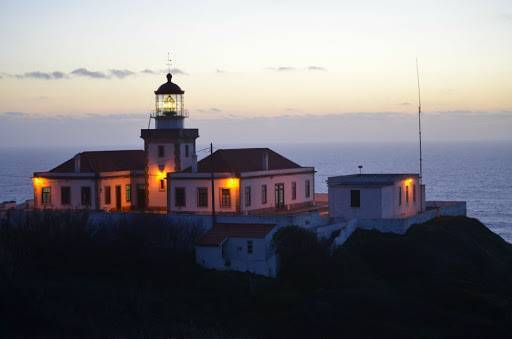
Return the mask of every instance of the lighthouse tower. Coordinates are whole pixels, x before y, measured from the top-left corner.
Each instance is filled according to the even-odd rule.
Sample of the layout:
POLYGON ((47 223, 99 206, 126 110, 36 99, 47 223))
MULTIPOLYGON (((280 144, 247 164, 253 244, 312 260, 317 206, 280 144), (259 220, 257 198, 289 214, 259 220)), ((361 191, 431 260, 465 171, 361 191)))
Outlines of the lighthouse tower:
POLYGON ((196 150, 196 140, 199 136, 198 129, 190 129, 184 128, 184 121, 188 114, 184 107, 184 91, 176 84, 172 82, 172 74, 168 73, 166 82, 155 91, 155 111, 150 115, 155 121, 155 129, 141 129, 141 137, 144 141, 144 149, 146 153, 146 178, 147 210, 166 211, 167 207, 167 173, 180 171, 189 167, 195 167, 197 163, 196 150))

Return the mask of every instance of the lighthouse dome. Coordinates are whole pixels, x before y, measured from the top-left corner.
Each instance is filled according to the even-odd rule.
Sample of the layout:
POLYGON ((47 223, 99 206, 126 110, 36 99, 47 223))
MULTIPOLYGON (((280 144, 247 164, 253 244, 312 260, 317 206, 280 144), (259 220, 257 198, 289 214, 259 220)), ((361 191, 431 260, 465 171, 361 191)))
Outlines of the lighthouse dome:
POLYGON ((161 85, 154 93, 158 95, 161 94, 184 94, 184 91, 176 84, 172 82, 172 74, 168 72, 167 77, 167 82, 161 85))

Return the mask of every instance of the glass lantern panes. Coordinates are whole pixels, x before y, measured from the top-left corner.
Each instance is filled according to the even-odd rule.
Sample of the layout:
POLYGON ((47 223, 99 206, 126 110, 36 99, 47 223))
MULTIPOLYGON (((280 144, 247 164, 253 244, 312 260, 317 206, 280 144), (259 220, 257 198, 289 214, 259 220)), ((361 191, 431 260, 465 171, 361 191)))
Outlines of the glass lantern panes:
POLYGON ((156 97, 156 110, 157 116, 184 116, 183 98, 183 94, 157 94, 156 97))

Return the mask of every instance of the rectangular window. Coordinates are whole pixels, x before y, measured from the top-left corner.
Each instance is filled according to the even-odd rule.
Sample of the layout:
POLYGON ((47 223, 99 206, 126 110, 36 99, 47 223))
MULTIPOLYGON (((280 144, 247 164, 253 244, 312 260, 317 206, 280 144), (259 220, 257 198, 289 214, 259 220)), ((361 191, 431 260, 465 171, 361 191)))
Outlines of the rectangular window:
POLYGON ((178 207, 182 207, 186 206, 185 188, 175 188, 175 206, 178 207))
POLYGON ((51 187, 44 187, 42 188, 41 199, 41 203, 44 204, 50 204, 51 202, 51 187))
POLYGON ((82 186, 81 189, 81 202, 82 206, 90 206, 91 204, 91 188, 87 186, 82 186))
POLYGON ((278 208, 284 208, 285 206, 284 184, 285 183, 277 183, 279 184, 275 184, 275 207, 278 208))
POLYGON ((266 204, 267 202, 267 184, 266 186, 265 184, 261 186, 261 200, 262 204, 266 204))
POLYGON ((254 250, 253 246, 253 242, 252 240, 248 240, 247 243, 247 253, 249 254, 253 254, 253 250, 254 250))
POLYGON ((296 200, 297 194, 297 189, 296 182, 292 182, 291 189, 292 187, 292 200, 296 200))
POLYGON ((409 186, 407 186, 409 185, 405 186, 405 196, 406 204, 410 203, 409 202, 409 186))
POLYGON ((125 187, 125 198, 126 202, 131 202, 131 185, 129 184, 128 183, 125 187))
POLYGON ((162 158, 163 157, 165 156, 165 150, 163 145, 158 145, 158 157, 162 158))
POLYGON ((64 205, 69 205, 71 202, 71 191, 69 186, 62 186, 61 189, 61 204, 64 205))
POLYGON ((185 157, 189 157, 189 145, 185 145, 185 157))
POLYGON ((231 198, 230 189, 222 188, 221 191, 221 198, 220 203, 221 201, 221 207, 226 208, 230 208, 231 206, 231 198))
POLYGON ((305 197, 308 198, 310 197, 311 193, 310 180, 306 180, 305 183, 305 197))
POLYGON ((165 189, 165 179, 160 179, 159 186, 160 191, 164 191, 165 189))
POLYGON ((110 205, 111 203, 111 186, 105 186, 104 189, 104 200, 106 205, 110 205))
POLYGON ((416 185, 414 184, 412 185, 413 195, 413 202, 416 203, 416 185))
POLYGON ((398 201, 400 207, 402 204, 402 188, 400 185, 398 195, 398 201))
POLYGON ((361 204, 360 199, 360 190, 351 190, 350 193, 351 193, 350 197, 351 199, 350 206, 353 207, 360 207, 361 204))
POLYGON ((245 186, 245 206, 247 207, 251 206, 251 186, 245 186))
POLYGON ((200 207, 208 207, 208 188, 198 188, 197 191, 197 206, 200 207))

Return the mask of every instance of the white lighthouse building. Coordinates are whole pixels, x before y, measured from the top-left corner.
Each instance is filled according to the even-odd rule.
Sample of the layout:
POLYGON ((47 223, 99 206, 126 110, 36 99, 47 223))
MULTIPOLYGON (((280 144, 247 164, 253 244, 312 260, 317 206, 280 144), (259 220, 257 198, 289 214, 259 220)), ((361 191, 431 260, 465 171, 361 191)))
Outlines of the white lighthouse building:
POLYGON ((35 172, 33 177, 34 189, 34 208, 39 209, 59 210, 82 209, 99 209, 111 211, 122 211, 137 210, 173 213, 210 214, 216 209, 218 213, 242 214, 255 213, 278 213, 308 209, 314 204, 314 167, 303 167, 267 148, 243 148, 218 150, 210 156, 198 162, 196 154, 196 140, 199 136, 198 129, 185 128, 185 120, 188 116, 184 103, 184 91, 172 81, 172 74, 168 73, 166 81, 155 92, 155 109, 150 115, 155 127, 141 130, 140 137, 145 141, 143 150, 102 151, 82 152, 47 172, 35 172), (215 183, 210 188, 212 176, 215 183))
POLYGON ((167 82, 161 85, 155 92, 155 111, 151 116, 155 121, 155 129, 141 129, 141 137, 144 141, 144 150, 147 158, 145 170, 147 186, 147 210, 167 210, 167 173, 180 171, 185 168, 195 166, 197 161, 196 152, 196 140, 199 136, 198 129, 190 129, 184 128, 184 121, 188 116, 187 112, 184 107, 184 92, 179 86, 172 82, 172 76, 169 72, 167 76, 167 82))

